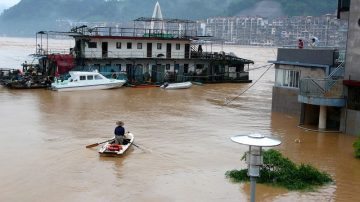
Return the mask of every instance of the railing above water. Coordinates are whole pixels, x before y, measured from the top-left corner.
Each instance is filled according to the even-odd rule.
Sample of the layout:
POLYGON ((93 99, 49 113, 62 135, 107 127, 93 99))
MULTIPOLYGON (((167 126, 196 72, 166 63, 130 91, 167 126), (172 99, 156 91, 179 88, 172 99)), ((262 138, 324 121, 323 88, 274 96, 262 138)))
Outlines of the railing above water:
POLYGON ((329 78, 323 79, 303 78, 300 82, 300 95, 303 96, 309 97, 322 98, 335 99, 344 98, 343 81, 342 79, 337 79, 337 80, 329 78))

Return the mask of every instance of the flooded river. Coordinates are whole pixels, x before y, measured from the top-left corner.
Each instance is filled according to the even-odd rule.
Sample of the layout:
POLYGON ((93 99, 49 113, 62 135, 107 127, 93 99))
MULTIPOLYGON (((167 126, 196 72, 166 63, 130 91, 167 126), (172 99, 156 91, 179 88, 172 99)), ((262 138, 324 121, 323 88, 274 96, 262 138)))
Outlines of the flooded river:
MULTIPOLYGON (((10 90, 0 86, 0 201, 126 201, 143 202, 194 201, 198 202, 219 201, 245 201, 249 199, 250 188, 249 184, 232 183, 224 175, 227 170, 246 168, 246 164, 239 160, 248 147, 234 143, 230 140, 231 136, 253 132, 276 135, 284 142, 277 148, 286 156, 298 163, 309 163, 331 174, 335 182, 311 192, 296 192, 257 184, 257 201, 357 201, 360 196, 360 160, 354 160, 352 144, 356 138, 343 134, 307 132, 297 127, 298 118, 283 114, 271 113, 271 93, 274 80, 274 69, 270 69, 257 83, 242 95, 238 96, 252 84, 211 84, 183 90, 166 91, 158 88, 138 89, 126 87, 114 90, 85 91, 81 92, 54 92, 46 90, 10 90), (86 145, 103 141, 112 138, 116 120, 124 120, 126 129, 135 135, 135 142, 140 148, 132 147, 123 158, 100 157, 97 152, 97 148, 85 149, 86 145), (300 139, 302 143, 296 143, 294 139, 300 139)), ((34 52, 35 39, 18 39, 0 38, 0 67, 14 67, 20 64, 27 54, 34 52)), ((256 67, 276 58, 276 49, 268 48, 224 47, 224 51, 236 53, 238 56, 254 60, 256 67)), ((254 83, 266 69, 262 68, 250 72, 250 76, 254 83)))

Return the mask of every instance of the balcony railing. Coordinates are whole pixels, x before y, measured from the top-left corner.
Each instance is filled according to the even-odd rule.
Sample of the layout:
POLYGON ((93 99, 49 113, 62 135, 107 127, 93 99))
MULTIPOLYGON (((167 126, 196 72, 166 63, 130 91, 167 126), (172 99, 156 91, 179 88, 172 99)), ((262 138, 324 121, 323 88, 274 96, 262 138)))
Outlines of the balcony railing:
POLYGON ((343 80, 341 79, 334 80, 329 78, 323 79, 303 78, 300 82, 300 95, 302 96, 320 98, 330 98, 328 99, 337 98, 344 98, 343 84, 343 80))

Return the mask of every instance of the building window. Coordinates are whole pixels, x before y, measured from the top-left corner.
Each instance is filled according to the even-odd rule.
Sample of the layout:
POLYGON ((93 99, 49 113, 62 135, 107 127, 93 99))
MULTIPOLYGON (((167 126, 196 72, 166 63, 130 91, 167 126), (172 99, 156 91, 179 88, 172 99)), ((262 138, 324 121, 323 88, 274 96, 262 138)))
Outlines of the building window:
POLYGON ((349 87, 348 90, 348 98, 347 100, 348 104, 348 108, 352 110, 360 110, 360 87, 349 87))
POLYGON ((157 49, 160 49, 158 50, 162 49, 162 44, 161 43, 157 43, 157 49))
POLYGON ((97 48, 97 42, 88 42, 88 48, 97 48))
POLYGON ((275 86, 285 87, 298 88, 299 88, 300 76, 300 71, 295 70, 281 69, 276 69, 276 75, 275 82, 275 86))
POLYGON ((166 70, 170 70, 170 64, 166 64, 166 70))
POLYGON ((127 49, 132 49, 132 44, 133 43, 129 42, 127 44, 127 49))
POLYGON ((117 49, 121 49, 121 42, 116 42, 116 47, 117 49))
POLYGON ((176 44, 176 50, 180 50, 180 44, 176 44))
POLYGON ((142 43, 138 43, 137 45, 137 49, 142 49, 142 43))

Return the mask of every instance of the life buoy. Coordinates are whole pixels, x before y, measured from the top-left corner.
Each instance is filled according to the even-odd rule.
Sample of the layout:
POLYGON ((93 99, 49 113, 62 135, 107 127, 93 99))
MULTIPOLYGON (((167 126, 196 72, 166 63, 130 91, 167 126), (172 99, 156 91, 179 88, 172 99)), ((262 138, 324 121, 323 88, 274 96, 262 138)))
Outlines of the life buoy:
POLYGON ((107 150, 112 151, 120 151, 122 148, 122 146, 118 144, 111 144, 107 146, 107 150))

